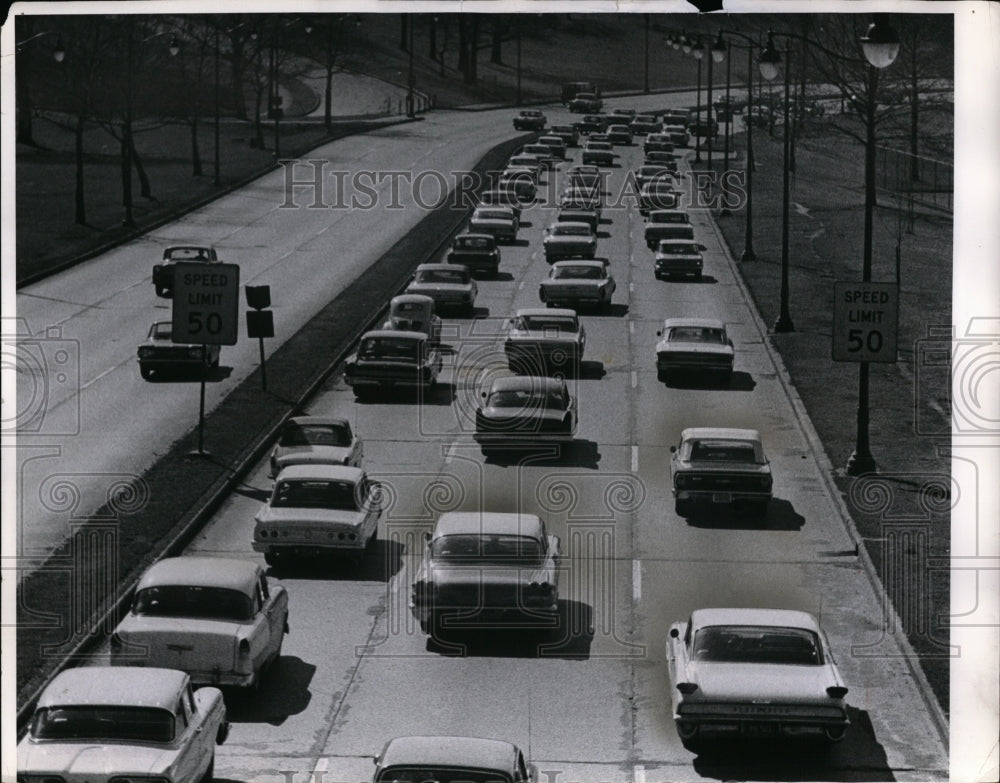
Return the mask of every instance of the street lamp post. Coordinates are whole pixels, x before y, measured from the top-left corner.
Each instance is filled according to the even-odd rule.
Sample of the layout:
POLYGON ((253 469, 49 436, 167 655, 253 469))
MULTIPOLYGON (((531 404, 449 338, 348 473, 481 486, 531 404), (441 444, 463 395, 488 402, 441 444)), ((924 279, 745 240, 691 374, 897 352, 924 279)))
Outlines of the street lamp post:
MULTIPOLYGON (((724 139, 724 150, 725 166, 728 166, 729 158, 731 130, 733 122, 733 115, 730 91, 731 83, 731 70, 732 56, 731 45, 727 41, 725 57, 727 62, 726 85, 726 98, 727 118, 726 129, 724 139)), ((719 41, 723 41, 719 32, 719 41)))
MULTIPOLYGON (((786 49, 786 59, 784 71, 783 148, 783 190, 782 213, 782 238, 780 312, 773 328, 775 332, 781 333, 794 332, 794 327, 789 310, 789 220, 790 178, 789 155, 790 147, 789 118, 789 98, 791 63, 790 49, 786 49)), ((767 47, 760 57, 759 63, 762 76, 769 81, 775 77, 782 58, 774 46, 773 34, 769 33, 767 47)))
POLYGON ((713 152, 713 101, 712 97, 713 85, 713 63, 721 63, 726 56, 727 52, 724 42, 721 39, 721 32, 716 41, 712 43, 709 48, 708 75, 707 111, 708 119, 707 123, 708 143, 708 163, 709 169, 713 168, 712 156, 713 152))
POLYGON ((702 62, 704 51, 704 47, 698 39, 695 44, 690 47, 690 51, 697 61, 698 66, 697 77, 696 106, 696 118, 694 140, 696 152, 695 159, 696 164, 702 162, 698 133, 701 123, 701 84, 702 62))
POLYGON ((516 47, 516 102, 517 106, 521 106, 522 100, 522 51, 521 28, 520 15, 515 15, 516 47))
POLYGON ((648 94, 650 92, 649 71, 649 40, 650 16, 647 12, 644 16, 644 93, 648 94))
MULTIPOLYGON (((214 60, 214 124, 213 181, 215 186, 221 185, 220 149, 220 130, 221 110, 220 87, 220 28, 217 24, 214 31, 214 43, 215 47, 214 60)), ((224 32, 228 35, 245 26, 248 22, 244 22, 233 27, 227 28, 224 32)), ((250 32, 250 40, 256 40, 257 32, 250 32)))
MULTIPOLYGON (((876 190, 875 171, 876 138, 875 131, 875 114, 878 79, 878 69, 888 67, 896 58, 900 44, 898 33, 889 25, 885 14, 875 14, 875 20, 861 40, 861 44, 867 63, 866 143, 865 156, 865 204, 862 282, 870 282, 872 273, 873 225, 876 190)), ((869 362, 861 362, 859 368, 859 382, 856 443, 846 465, 847 474, 853 476, 874 472, 877 466, 870 449, 869 426, 869 362)))
MULTIPOLYGON (((15 92, 18 108, 18 118, 16 136, 19 143, 34 145, 32 126, 32 106, 29 87, 29 57, 25 54, 16 62, 16 81, 15 92)), ((25 39, 16 43, 15 50, 17 54, 21 54, 29 43, 41 38, 53 35, 57 36, 56 43, 52 51, 52 56, 56 63, 62 63, 65 58, 65 52, 61 40, 61 35, 48 31, 44 31, 31 35, 25 39)), ((30 24, 31 16, 24 17, 26 24, 30 24)), ((30 26, 27 32, 31 32, 30 26)))
POLYGON ((407 91, 407 118, 415 118, 414 93, 415 82, 414 63, 413 40, 413 25, 411 19, 407 26, 408 30, 408 68, 407 91))

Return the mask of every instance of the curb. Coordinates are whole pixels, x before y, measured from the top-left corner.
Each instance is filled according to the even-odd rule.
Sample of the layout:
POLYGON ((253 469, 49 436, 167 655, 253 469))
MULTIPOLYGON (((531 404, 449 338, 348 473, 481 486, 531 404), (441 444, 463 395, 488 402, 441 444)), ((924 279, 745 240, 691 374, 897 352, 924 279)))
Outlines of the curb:
POLYGON ((752 315, 755 327, 762 338, 762 342, 786 396, 791 403, 800 430, 805 436, 809 450, 820 469, 826 494, 832 502, 849 537, 854 543, 861 566, 892 625, 891 635, 901 649, 907 668, 915 682, 943 746, 948 750, 950 729, 948 720, 938 702, 915 653, 904 632, 896 608, 890 599, 834 479, 834 468, 826 454, 823 444, 813 425, 779 353, 770 339, 770 333, 755 305, 740 269, 716 221, 716 216, 709 211, 711 225, 752 315))
MULTIPOLYGON (((290 399, 282 398, 279 391, 269 390, 267 395, 278 400, 285 410, 275 421, 234 447, 240 454, 231 465, 213 461, 223 471, 191 504, 181 520, 166 532, 155 547, 155 553, 132 566, 122 583, 116 586, 87 624, 87 629, 52 670, 37 672, 41 682, 33 687, 17 710, 17 735, 22 736, 40 693, 52 678, 103 641, 106 629, 110 628, 128 605, 135 586, 146 568, 163 557, 177 554, 193 539, 215 511, 257 462, 263 457, 286 420, 296 414, 340 366, 359 337, 385 316, 389 296, 402 288, 415 267, 425 259, 439 252, 463 226, 472 207, 453 210, 451 196, 445 203, 428 213, 404 236, 334 298, 268 358, 271 369, 282 361, 290 362, 295 353, 310 355, 309 339, 335 347, 326 366, 290 399), (358 301, 356 289, 372 285, 380 294, 384 289, 388 294, 374 314, 370 311, 349 330, 331 335, 327 329, 332 315, 349 307, 352 300, 358 301), (414 241, 425 243, 415 254, 414 241)), ((242 397, 259 395, 260 371, 259 366, 206 417, 206 428, 210 428, 212 420, 224 421, 227 413, 238 418, 242 397)), ((488 172, 524 142, 525 136, 520 135, 488 150, 473 167, 473 171, 488 172)), ((166 456, 143 474, 143 480, 159 465, 188 451, 196 432, 195 427, 171 446, 166 456)))

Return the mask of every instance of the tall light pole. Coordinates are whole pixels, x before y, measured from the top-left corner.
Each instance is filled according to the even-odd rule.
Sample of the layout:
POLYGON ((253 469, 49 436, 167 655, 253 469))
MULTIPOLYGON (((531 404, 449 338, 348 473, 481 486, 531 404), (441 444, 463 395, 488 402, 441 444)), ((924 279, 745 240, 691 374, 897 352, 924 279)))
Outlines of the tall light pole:
MULTIPOLYGON (((17 55, 23 55, 17 59, 15 73, 16 80, 15 93, 18 114, 16 136, 19 143, 34 145, 32 126, 32 115, 33 109, 30 96, 29 81, 30 56, 23 53, 28 44, 38 39, 53 35, 57 36, 56 43, 52 51, 52 56, 56 63, 63 63, 66 53, 61 41, 61 37, 58 33, 43 31, 32 35, 16 44, 15 50, 17 55)), ((23 16, 26 25, 31 25, 33 17, 23 16)), ((31 33, 31 27, 26 31, 31 33)))
MULTIPOLYGON (((865 203, 862 282, 871 282, 872 263, 873 223, 876 191, 875 170, 876 136, 875 131, 875 114, 878 79, 878 69, 885 68, 892 64, 898 54, 900 43, 898 33, 889 25, 885 14, 875 14, 875 20, 860 41, 867 63, 866 143, 865 156, 865 203)), ((869 362, 861 362, 859 368, 859 382, 856 443, 854 451, 849 457, 846 467, 847 474, 853 476, 874 472, 877 466, 870 449, 869 426, 869 362)))
MULTIPOLYGON (((782 238, 780 312, 773 328, 776 333, 794 332, 794 325, 791 319, 789 309, 789 223, 790 177, 789 157, 790 147, 789 114, 789 99, 791 64, 790 50, 786 48, 786 59, 784 71, 783 148, 783 190, 782 213, 782 238)), ((761 75, 769 81, 775 78, 781 61, 781 57, 774 45, 773 34, 769 33, 767 45, 759 60, 761 75)))
POLYGON ((695 147, 696 151, 695 162, 702 163, 701 152, 701 146, 699 142, 699 132, 701 124, 701 84, 702 62, 704 55, 704 47, 699 39, 690 47, 691 53, 697 61, 698 69, 696 99, 695 147))
POLYGON ((522 102, 522 44, 520 15, 515 13, 516 49, 516 105, 520 106, 522 102))
POLYGON ((721 39, 721 32, 716 41, 712 43, 709 48, 708 89, 707 99, 708 105, 708 165, 711 170, 713 167, 712 157, 713 147, 713 101, 712 97, 713 83, 713 63, 720 63, 726 58, 727 52, 725 44, 721 39))
MULTIPOLYGON (((221 110, 220 87, 220 28, 217 24, 214 31, 214 43, 215 47, 214 60, 214 124, 213 181, 216 186, 221 185, 220 154, 220 128, 221 110)), ((233 27, 225 29, 227 36, 245 26, 248 22, 244 22, 233 27)), ((250 35, 251 40, 256 40, 258 34, 253 30, 250 35)))
POLYGON ((644 93, 648 94, 650 92, 649 71, 649 40, 650 16, 647 12, 644 16, 644 93))
POLYGON ((415 118, 414 91, 415 83, 414 62, 413 39, 413 28, 412 19, 410 19, 407 26, 408 30, 408 68, 407 91, 407 117, 411 118, 415 118))

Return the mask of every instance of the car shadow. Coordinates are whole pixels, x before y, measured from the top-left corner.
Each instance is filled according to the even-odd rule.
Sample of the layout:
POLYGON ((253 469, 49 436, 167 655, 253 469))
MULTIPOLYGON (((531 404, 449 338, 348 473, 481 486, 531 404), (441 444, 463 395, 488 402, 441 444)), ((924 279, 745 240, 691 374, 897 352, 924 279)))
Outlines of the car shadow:
MULTIPOLYGON (((531 244, 528 239, 515 239, 515 240, 506 242, 503 244, 507 247, 527 247, 531 244)), ((522 223, 521 222, 520 226, 531 225, 522 223)))
POLYGON ((608 231, 598 231, 595 236, 599 239, 607 239, 611 237, 611 233, 608 231))
POLYGON ((233 493, 238 495, 262 502, 266 502, 270 497, 272 493, 271 489, 262 489, 245 484, 241 484, 234 489, 233 493))
POLYGON ((589 440, 576 439, 569 443, 540 444, 536 445, 526 444, 498 449, 491 447, 485 457, 485 463, 501 466, 541 466, 578 467, 596 470, 601 457, 597 443, 589 440))
POLYGON ((755 390, 756 383, 750 374, 742 371, 734 371, 728 382, 714 378, 710 372, 690 371, 683 375, 673 372, 667 374, 663 382, 667 387, 682 389, 742 391, 747 392, 755 390))
POLYGON ((490 282, 512 282, 515 278, 510 272, 498 272, 496 276, 489 278, 490 282))
POLYGON ((155 370, 150 378, 144 380, 150 383, 197 383, 203 379, 208 383, 215 383, 223 381, 229 378, 233 371, 233 367, 229 366, 208 367, 203 371, 199 368, 189 368, 159 369, 155 370))
POLYGON ((317 667, 295 656, 281 655, 264 675, 257 690, 232 688, 224 688, 227 719, 233 723, 265 723, 279 727, 290 717, 305 712, 311 700, 309 688, 317 667))
POLYGON ((602 378, 606 375, 605 367, 603 362, 592 360, 581 360, 577 374, 577 378, 581 380, 598 380, 602 378))
POLYGON ((765 515, 760 515, 738 504, 722 506, 709 503, 694 504, 686 518, 688 524, 693 527, 705 529, 734 530, 755 530, 798 531, 805 525, 805 518, 795 510, 791 502, 781 498, 772 498, 769 504, 765 515))
POLYGON ((825 745, 818 741, 791 742, 787 739, 713 740, 700 750, 693 762, 694 769, 701 776, 715 780, 768 781, 790 782, 805 780, 844 781, 896 781, 884 748, 877 738, 867 711, 847 707, 851 724, 844 739, 839 743, 825 745))
POLYGON ((286 558, 269 567, 268 574, 276 578, 286 578, 338 581, 388 582, 401 570, 403 563, 403 545, 396 541, 375 538, 361 563, 354 562, 349 554, 328 554, 312 557, 286 558))
POLYGON ((585 660, 589 658, 594 634, 592 608, 587 604, 570 600, 559 600, 558 613, 552 618, 537 619, 527 618, 523 621, 512 620, 502 628, 495 624, 479 623, 472 617, 458 621, 454 627, 445 626, 436 640, 428 636, 427 651, 450 657, 488 657, 585 660))
POLYGON ((664 278, 665 282, 687 284, 715 284, 719 282, 714 276, 704 274, 698 279, 687 276, 683 277, 676 277, 664 278))
POLYGON ((425 390, 419 387, 413 387, 364 389, 359 396, 355 389, 355 400, 357 404, 404 404, 451 405, 455 398, 455 386, 451 383, 439 382, 431 389, 425 390))

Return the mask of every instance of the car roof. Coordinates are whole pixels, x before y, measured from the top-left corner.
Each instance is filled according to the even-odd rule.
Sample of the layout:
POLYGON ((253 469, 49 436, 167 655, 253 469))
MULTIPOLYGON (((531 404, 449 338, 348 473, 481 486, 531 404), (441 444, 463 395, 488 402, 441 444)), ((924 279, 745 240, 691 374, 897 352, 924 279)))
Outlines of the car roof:
MULTIPOLYGON (((427 334, 415 331, 384 329, 372 330, 363 334, 360 340, 365 340, 371 338, 391 338, 396 339, 400 338, 409 339, 416 341, 427 341, 427 334)), ((448 267, 454 270, 455 265, 448 267)))
POLYGON ((660 214, 680 214, 686 217, 688 216, 687 210, 683 209, 656 209, 654 210, 650 210, 649 213, 650 219, 653 215, 660 214))
MULTIPOLYGON (((456 240, 461 239, 470 239, 492 241, 494 240, 493 234, 468 232, 466 233, 460 234, 455 237, 456 240)), ((483 209, 489 209, 492 207, 484 206, 483 209)))
POLYGON ((796 610, 751 608, 707 608, 693 611, 691 615, 691 623, 695 629, 710 626, 735 625, 740 626, 765 626, 802 628, 818 632, 820 627, 815 617, 810 613, 796 610))
POLYGON ((585 266, 594 267, 606 270, 607 266, 603 261, 599 261, 591 259, 573 259, 571 260, 558 261, 552 264, 552 268, 556 268, 572 266, 585 266))
POLYGON ((413 304, 419 303, 425 305, 429 304, 433 305, 433 298, 422 294, 401 294, 392 298, 390 302, 390 306, 397 304, 404 304, 408 303, 413 304))
POLYGON ((681 434, 682 440, 701 440, 720 439, 753 441, 759 443, 761 439, 758 431, 753 429, 732 428, 697 427, 684 429, 681 434))
POLYGON ((140 590, 150 587, 169 585, 175 586, 212 587, 235 590, 248 594, 252 593, 261 569, 255 562, 231 558, 195 556, 182 556, 162 559, 146 570, 135 589, 140 590))
POLYGON ((555 221, 549 228, 557 226, 561 228, 568 227, 579 227, 586 228, 590 232, 591 228, 590 224, 580 221, 555 221))
POLYGON ((695 246, 696 244, 693 239, 673 238, 658 239, 658 245, 686 245, 694 247, 694 252, 702 252, 695 246))
POLYGON ((511 773, 515 770, 517 747, 505 741, 467 737, 445 736, 409 736, 394 738, 388 741, 380 754, 379 763, 381 767, 400 766, 444 766, 467 767, 501 770, 511 773))
POLYGON ((277 476, 276 481, 301 479, 308 480, 321 480, 350 481, 356 483, 365 475, 361 468, 351 466, 324 464, 303 464, 299 465, 293 465, 283 468, 277 476))
POLYGON ((346 418, 338 417, 316 416, 299 416, 290 418, 285 426, 293 424, 302 426, 306 425, 331 426, 349 426, 349 422, 346 418))
POLYGON ((434 535, 439 536, 457 534, 486 533, 494 535, 524 535, 536 537, 541 535, 543 526, 539 516, 530 514, 487 512, 449 512, 441 515, 436 523, 434 535))
POLYGON ((505 376, 496 378, 492 382, 490 391, 525 390, 561 391, 564 387, 564 381, 555 378, 538 376, 505 376))
POLYGON ((461 265, 442 263, 426 263, 417 266, 415 272, 426 271, 459 271, 463 268, 461 265))
POLYGON ((664 329, 687 326, 688 327, 713 328, 725 329, 725 325, 723 321, 719 319, 696 317, 686 317, 682 318, 669 318, 664 320, 664 329))
POLYGON ((56 676, 45 689, 37 704, 37 708, 78 705, 91 705, 151 707, 174 709, 178 696, 188 681, 188 674, 178 670, 150 667, 112 667, 100 666, 67 669, 56 676))
POLYGON ((516 311, 516 317, 547 316, 576 317, 577 314, 575 310, 567 308, 521 308, 516 311))

